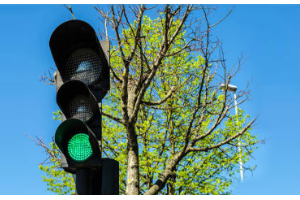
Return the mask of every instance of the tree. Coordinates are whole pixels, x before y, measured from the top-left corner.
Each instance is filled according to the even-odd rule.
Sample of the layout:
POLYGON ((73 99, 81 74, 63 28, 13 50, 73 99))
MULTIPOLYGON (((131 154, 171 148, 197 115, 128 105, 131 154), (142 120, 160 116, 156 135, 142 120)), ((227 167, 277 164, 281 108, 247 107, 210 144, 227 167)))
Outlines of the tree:
MULTIPOLYGON (((228 85, 240 69, 244 61, 241 57, 237 65, 228 70, 226 65, 224 55, 220 41, 211 36, 211 30, 228 16, 213 24, 209 20, 209 15, 215 9, 206 6, 190 5, 170 5, 150 7, 143 5, 137 6, 114 5, 106 7, 95 7, 103 20, 104 32, 100 36, 113 42, 110 53, 111 71, 111 89, 103 103, 103 154, 120 162, 120 194, 225 194, 229 193, 228 189, 238 171, 238 163, 240 159, 245 163, 257 147, 258 140, 255 135, 251 135, 250 131, 256 118, 250 120, 250 115, 245 115, 243 110, 239 109, 237 116, 231 112, 234 106, 234 100, 228 89, 228 85), (242 153, 238 151, 238 137, 241 142, 242 153), (225 91, 218 88, 221 83, 226 84, 225 91), (149 18, 153 15, 155 8, 157 16, 149 18)), ((57 180, 55 185, 51 179, 44 178, 52 191, 63 193, 61 187, 67 187, 74 192, 74 186, 66 185, 64 177, 65 173, 59 169, 58 150, 54 143, 49 149, 44 143, 40 142, 47 151, 52 161, 50 173, 47 167, 40 167, 51 176, 55 176, 57 180)), ((238 104, 245 102, 248 98, 248 91, 239 91, 237 96, 238 104)), ((59 119, 59 110, 56 115, 59 119)), ((68 181, 72 178, 68 175, 68 181)))

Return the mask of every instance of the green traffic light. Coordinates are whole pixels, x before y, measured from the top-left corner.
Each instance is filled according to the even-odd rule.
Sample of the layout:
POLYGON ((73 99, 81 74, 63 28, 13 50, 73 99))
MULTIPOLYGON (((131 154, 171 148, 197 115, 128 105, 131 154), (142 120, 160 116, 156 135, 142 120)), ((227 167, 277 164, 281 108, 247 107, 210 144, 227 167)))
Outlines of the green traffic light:
POLYGON ((89 141, 89 137, 88 135, 83 133, 80 133, 75 135, 69 140, 68 145, 68 152, 71 158, 77 161, 83 161, 89 158, 92 154, 92 149, 89 141))

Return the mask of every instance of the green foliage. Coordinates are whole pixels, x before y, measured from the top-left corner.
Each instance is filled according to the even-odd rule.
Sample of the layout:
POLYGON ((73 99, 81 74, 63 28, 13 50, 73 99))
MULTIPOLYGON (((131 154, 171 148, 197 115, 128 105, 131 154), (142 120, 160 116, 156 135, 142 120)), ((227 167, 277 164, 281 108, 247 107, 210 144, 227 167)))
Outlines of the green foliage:
MULTIPOLYGON (((39 169, 46 173, 46 176, 42 176, 42 180, 47 183, 48 189, 46 189, 60 195, 71 194, 75 195, 75 188, 74 181, 71 175, 70 174, 65 172, 60 166, 60 162, 54 158, 50 158, 50 163, 46 163, 39 165, 39 169)), ((50 148, 52 152, 55 156, 57 158, 59 158, 59 150, 55 143, 51 142, 53 143, 50 143, 50 148)))
MULTIPOLYGON (((189 53, 185 51, 180 54, 164 59, 160 68, 145 95, 144 101, 150 101, 154 102, 163 98, 172 86, 183 85, 167 102, 154 108, 145 106, 141 106, 141 110, 138 117, 137 126, 137 130, 140 152, 139 156, 141 193, 146 192, 163 171, 168 160, 183 147, 185 134, 192 113, 196 106, 197 89, 203 75, 201 69, 205 64, 202 56, 189 53), (167 109, 171 107, 175 109, 167 109)), ((176 176, 173 187, 175 188, 175 194, 228 194, 227 190, 239 168, 237 167, 239 159, 237 148, 237 140, 234 140, 231 145, 226 145, 218 149, 208 152, 191 153, 183 159, 176 171, 176 176)), ((103 147, 109 154, 120 162, 121 166, 120 184, 123 192, 125 190, 126 176, 126 135, 124 127, 121 126, 108 118, 104 118, 105 127, 103 137, 103 141, 110 141, 110 144, 103 147)), ((142 46, 147 47, 146 53, 146 57, 154 59, 159 47, 163 30, 161 25, 164 21, 159 18, 152 20, 145 15, 142 27, 143 33, 146 37, 143 41, 142 46)), ((234 116, 229 116, 223 127, 215 131, 197 144, 202 147, 213 144, 212 142, 216 144, 233 135, 245 125, 250 116, 243 116, 243 111, 239 110, 238 122, 234 116)), ((121 117, 120 86, 118 83, 114 83, 104 105, 103 111, 114 116, 121 117)), ((250 146, 256 144, 257 140, 248 131, 241 137, 242 145, 246 145, 250 149, 246 152, 243 152, 242 157, 243 162, 249 161, 249 153, 253 152, 255 147, 250 146)), ((211 88, 206 101, 214 101, 213 105, 209 107, 210 113, 217 113, 221 108, 222 103, 224 100, 224 94, 216 94, 211 88)), ((113 47, 111 61, 115 71, 122 75, 122 62, 117 48, 113 47)), ((135 57, 130 68, 130 80, 137 81, 141 73, 139 57, 135 57)), ((216 116, 212 114, 207 113, 198 134, 206 132, 216 120, 216 116)), ((133 45, 133 36, 130 30, 123 30, 123 36, 126 40, 127 45, 124 46, 124 53, 128 56, 133 45)), ((184 44, 183 38, 185 33, 183 31, 171 47, 170 54, 179 50, 184 44)), ((212 76, 206 85, 212 85, 213 81, 212 76)), ((160 193, 167 193, 165 189, 160 193)), ((179 19, 174 26, 178 25, 179 19)), ((210 73, 211 67, 207 72, 210 73)), ((169 34, 172 35, 174 30, 169 34)))
POLYGON ((58 121, 62 121, 62 116, 60 110, 55 111, 57 112, 53 112, 53 116, 54 114, 53 119, 58 121))

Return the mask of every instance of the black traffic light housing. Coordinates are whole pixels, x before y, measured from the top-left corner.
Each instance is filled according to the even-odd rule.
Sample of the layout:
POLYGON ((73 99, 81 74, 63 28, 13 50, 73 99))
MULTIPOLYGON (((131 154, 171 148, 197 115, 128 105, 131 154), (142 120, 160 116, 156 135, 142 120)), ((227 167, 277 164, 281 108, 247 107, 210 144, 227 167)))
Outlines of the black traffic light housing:
POLYGON ((93 28, 86 22, 79 20, 70 20, 57 27, 51 36, 49 44, 55 63, 64 83, 65 82, 71 80, 78 80, 83 81, 91 90, 99 103, 103 97, 104 97, 110 88, 109 73, 109 68, 107 60, 96 34, 93 28))
POLYGON ((106 94, 110 87, 108 62, 95 32, 93 28, 88 24, 80 20, 70 20, 57 27, 52 34, 49 43, 53 58, 58 69, 57 78, 61 79, 62 84, 57 91, 57 102, 64 116, 67 120, 62 123, 58 128, 55 135, 55 139, 56 143, 63 153, 62 158, 62 166, 67 172, 76 173, 76 169, 83 168, 96 168, 101 166, 101 141, 102 137, 101 126, 101 112, 98 104, 106 94), (92 150, 92 154, 88 159, 79 161, 73 159, 68 150, 68 143, 75 134, 77 138, 87 136, 92 150))
POLYGON ((57 91, 57 102, 63 114, 64 121, 57 129, 55 136, 55 141, 61 152, 61 166, 68 172, 75 174, 76 190, 77 194, 118 194, 119 186, 119 166, 118 162, 112 159, 102 159, 101 155, 102 149, 102 143, 101 112, 102 100, 110 88, 109 65, 109 54, 104 52, 102 46, 108 53, 109 49, 109 41, 103 41, 100 43, 94 30, 89 24, 80 20, 70 20, 57 27, 51 36, 49 43, 52 55, 58 70, 55 74, 55 83, 57 91))

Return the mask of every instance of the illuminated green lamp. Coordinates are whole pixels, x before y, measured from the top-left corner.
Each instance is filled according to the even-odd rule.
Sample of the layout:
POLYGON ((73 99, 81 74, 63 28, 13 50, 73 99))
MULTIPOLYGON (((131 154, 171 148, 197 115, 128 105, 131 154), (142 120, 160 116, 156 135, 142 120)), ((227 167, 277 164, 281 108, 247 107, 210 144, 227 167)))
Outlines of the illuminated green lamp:
POLYGON ((89 140, 89 136, 88 135, 83 133, 80 133, 75 135, 69 140, 67 149, 70 156, 73 160, 80 161, 84 161, 88 159, 92 154, 93 153, 91 145, 89 140))
POLYGON ((66 171, 74 174, 78 168, 97 168, 101 167, 101 150, 100 143, 95 135, 83 121, 73 118, 71 118, 64 121, 57 129, 55 135, 55 141, 57 145, 63 154, 62 159, 62 166, 66 171))

